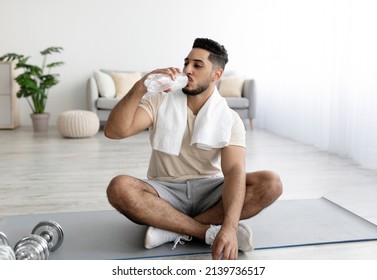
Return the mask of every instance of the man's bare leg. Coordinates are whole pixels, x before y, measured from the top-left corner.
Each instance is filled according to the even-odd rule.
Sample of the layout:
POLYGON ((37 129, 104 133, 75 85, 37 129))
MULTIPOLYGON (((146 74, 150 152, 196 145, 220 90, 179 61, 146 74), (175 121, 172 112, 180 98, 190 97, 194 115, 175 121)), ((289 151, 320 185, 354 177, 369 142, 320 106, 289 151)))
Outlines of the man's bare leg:
POLYGON ((164 200, 159 197, 155 189, 145 182, 126 175, 122 175, 116 177, 111 181, 107 191, 108 198, 111 205, 128 218, 136 223, 148 225, 174 232, 195 237, 204 240, 206 231, 210 226, 209 224, 205 224, 197 221, 183 213, 177 210, 164 200))
MULTIPOLYGON (((269 171, 256 171, 258 172, 246 173, 246 193, 245 200, 240 219, 247 219, 257 214, 276 200, 282 194, 282 184, 278 175, 269 171)), ((221 201, 212 208, 193 218, 198 222, 206 224, 222 224, 223 218, 223 207, 221 201)))
MULTIPOLYGON (((109 202, 121 213, 136 223, 144 224, 174 232, 191 236, 204 240, 206 230, 213 224, 221 224, 223 220, 223 210, 221 201, 212 208, 193 218, 177 210, 168 203, 159 197, 155 189, 145 182, 129 176, 124 175, 114 178, 111 182, 107 190, 109 202)), ((279 176, 272 172, 266 171, 259 171, 246 174, 246 191, 245 202, 241 214, 241 219, 247 219, 257 214, 276 200, 282 194, 282 185, 279 176)))

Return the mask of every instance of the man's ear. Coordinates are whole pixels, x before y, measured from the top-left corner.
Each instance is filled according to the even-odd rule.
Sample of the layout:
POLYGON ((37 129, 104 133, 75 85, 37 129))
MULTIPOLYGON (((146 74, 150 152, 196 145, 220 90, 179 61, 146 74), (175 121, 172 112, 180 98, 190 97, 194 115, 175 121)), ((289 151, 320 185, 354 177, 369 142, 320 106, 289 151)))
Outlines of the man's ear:
POLYGON ((214 71, 212 78, 212 81, 216 82, 221 79, 223 73, 223 69, 222 68, 218 68, 218 69, 214 71))

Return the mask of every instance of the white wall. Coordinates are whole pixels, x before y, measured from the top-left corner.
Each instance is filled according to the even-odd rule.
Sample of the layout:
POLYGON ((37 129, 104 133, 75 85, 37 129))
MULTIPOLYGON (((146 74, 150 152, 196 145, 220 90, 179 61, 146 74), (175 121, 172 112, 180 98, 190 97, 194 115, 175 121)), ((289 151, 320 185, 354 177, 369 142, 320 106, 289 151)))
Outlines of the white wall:
MULTIPOLYGON (((39 63, 40 59, 39 52, 49 46, 60 46, 64 48, 63 54, 54 56, 55 59, 62 59, 66 64, 58 70, 61 75, 61 82, 50 91, 50 97, 47 104, 47 110, 52 114, 51 125, 55 124, 57 116, 64 111, 72 109, 86 109, 85 91, 87 79, 95 69, 106 68, 128 70, 148 70, 168 66, 182 67, 184 58, 191 48, 193 40, 197 37, 208 37, 217 40, 226 46, 230 55, 229 69, 233 69, 248 75, 252 75, 247 55, 253 50, 252 20, 253 16, 253 1, 203 0, 178 1, 172 0, 52 0, 0 0, 0 56, 9 52, 14 52, 32 56, 31 62, 39 63)), ((30 110, 25 100, 20 100, 21 108, 21 125, 32 125, 29 116, 30 110)))

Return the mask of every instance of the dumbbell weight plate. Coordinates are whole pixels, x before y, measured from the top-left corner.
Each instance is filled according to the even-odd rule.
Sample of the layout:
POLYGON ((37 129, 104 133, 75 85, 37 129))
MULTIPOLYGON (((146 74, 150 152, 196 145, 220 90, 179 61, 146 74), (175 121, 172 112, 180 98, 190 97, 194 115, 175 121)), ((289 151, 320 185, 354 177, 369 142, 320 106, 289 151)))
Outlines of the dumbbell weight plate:
POLYGON ((9 245, 8 240, 6 235, 2 232, 0 232, 0 245, 10 246, 9 245))
POLYGON ((58 249, 62 244, 64 239, 64 235, 62 227, 57 223, 53 221, 42 221, 36 225, 32 231, 32 234, 38 235, 43 237, 47 237, 47 241, 50 252, 52 252, 58 249))
POLYGON ((41 236, 32 234, 32 235, 24 237, 17 242, 14 249, 15 255, 17 260, 47 260, 49 256, 49 250, 47 241, 42 237, 41 236))

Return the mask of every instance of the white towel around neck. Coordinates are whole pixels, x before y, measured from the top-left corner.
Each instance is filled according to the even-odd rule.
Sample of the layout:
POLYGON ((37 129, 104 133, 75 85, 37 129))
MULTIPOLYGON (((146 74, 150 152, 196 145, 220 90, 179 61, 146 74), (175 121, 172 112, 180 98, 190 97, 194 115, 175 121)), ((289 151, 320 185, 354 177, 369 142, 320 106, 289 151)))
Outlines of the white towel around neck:
MULTIPOLYGON (((222 148, 229 145, 232 123, 232 114, 231 110, 228 106, 226 101, 218 92, 216 87, 213 93, 200 110, 195 120, 194 129, 190 145, 196 144, 198 148, 208 150, 215 148, 222 148)), ((178 156, 180 152, 183 137, 187 124, 187 97, 180 89, 174 92, 166 94, 160 106, 156 123, 155 133, 152 137, 152 148, 159 151, 172 155, 178 156)))

